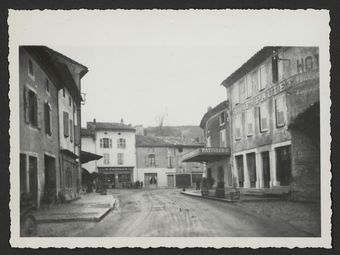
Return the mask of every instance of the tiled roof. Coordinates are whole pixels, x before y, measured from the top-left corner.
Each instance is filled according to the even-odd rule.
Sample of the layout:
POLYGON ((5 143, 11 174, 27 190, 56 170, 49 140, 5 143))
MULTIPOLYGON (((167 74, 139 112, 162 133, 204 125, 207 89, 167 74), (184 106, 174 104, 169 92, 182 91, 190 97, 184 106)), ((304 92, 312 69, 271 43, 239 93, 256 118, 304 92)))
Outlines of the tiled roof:
POLYGON ((87 122, 87 127, 88 129, 103 130, 109 130, 126 131, 135 132, 136 130, 131 125, 127 125, 122 123, 108 122, 87 122))
POLYGON ((168 137, 150 136, 136 135, 136 146, 139 147, 174 147, 178 146, 189 147, 202 147, 203 145, 202 143, 198 143, 198 142, 192 139, 185 139, 181 137, 168 137))
POLYGON ((227 109, 229 105, 228 101, 227 100, 222 102, 210 110, 211 111, 206 112, 202 119, 200 123, 200 127, 203 129, 205 128, 205 124, 209 118, 210 118, 214 115, 222 111, 223 110, 227 109))
POLYGON ((81 136, 84 137, 92 136, 93 138, 95 135, 94 130, 89 129, 85 128, 81 128, 81 136))

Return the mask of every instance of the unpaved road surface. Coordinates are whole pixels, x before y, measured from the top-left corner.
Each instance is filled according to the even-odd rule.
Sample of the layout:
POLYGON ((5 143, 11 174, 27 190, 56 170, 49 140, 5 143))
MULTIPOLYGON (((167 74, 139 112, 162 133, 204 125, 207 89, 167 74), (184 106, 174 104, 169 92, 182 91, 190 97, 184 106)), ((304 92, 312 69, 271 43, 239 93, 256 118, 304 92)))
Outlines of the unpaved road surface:
POLYGON ((280 222, 258 215, 246 212, 236 205, 232 204, 198 198, 190 197, 180 194, 180 190, 164 189, 148 190, 110 190, 118 200, 116 208, 101 221, 97 223, 82 223, 81 229, 73 231, 68 231, 64 235, 84 237, 108 237, 112 236, 119 237, 197 237, 201 236, 208 237, 240 237, 244 236, 251 237, 299 237, 308 236, 308 234, 284 222, 280 222))

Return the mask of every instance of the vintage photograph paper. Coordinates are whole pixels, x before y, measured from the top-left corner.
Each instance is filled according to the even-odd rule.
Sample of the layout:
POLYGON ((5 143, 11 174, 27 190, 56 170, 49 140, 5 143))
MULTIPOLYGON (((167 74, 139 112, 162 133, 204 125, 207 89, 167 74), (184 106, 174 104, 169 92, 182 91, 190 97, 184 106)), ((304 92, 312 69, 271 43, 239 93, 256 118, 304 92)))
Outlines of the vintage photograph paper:
POLYGON ((53 10, 9 11, 10 133, 10 172, 11 246, 16 247, 145 247, 290 247, 331 247, 330 107, 329 14, 326 10, 192 10, 53 10))

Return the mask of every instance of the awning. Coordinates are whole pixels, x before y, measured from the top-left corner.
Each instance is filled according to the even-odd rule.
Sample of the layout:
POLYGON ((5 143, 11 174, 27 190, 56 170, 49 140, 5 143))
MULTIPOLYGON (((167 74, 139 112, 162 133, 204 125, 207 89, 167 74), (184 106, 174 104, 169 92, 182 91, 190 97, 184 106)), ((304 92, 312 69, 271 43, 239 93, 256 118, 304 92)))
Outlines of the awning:
POLYGON ((229 156, 230 156, 230 148, 228 147, 207 147, 203 148, 200 148, 183 155, 182 160, 182 162, 211 162, 219 160, 224 159, 229 156))
POLYGON ((92 153, 84 151, 81 151, 80 156, 80 161, 82 164, 92 161, 97 160, 103 158, 101 157, 103 156, 92 153))

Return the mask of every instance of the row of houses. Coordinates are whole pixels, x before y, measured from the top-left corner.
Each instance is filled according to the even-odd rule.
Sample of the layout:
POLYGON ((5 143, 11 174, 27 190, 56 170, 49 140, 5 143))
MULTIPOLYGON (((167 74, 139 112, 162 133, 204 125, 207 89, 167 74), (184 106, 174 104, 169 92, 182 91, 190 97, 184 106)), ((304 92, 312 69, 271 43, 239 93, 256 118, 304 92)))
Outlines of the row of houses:
POLYGON ((93 122, 87 122, 87 127, 81 130, 82 150, 93 154, 102 155, 101 159, 83 164, 82 167, 89 172, 97 172, 103 179, 104 185, 110 188, 123 188, 128 187, 136 182, 143 183, 143 186, 151 188, 162 187, 190 186, 195 185, 196 181, 201 180, 204 167, 201 163, 182 163, 182 156, 187 153, 198 148, 203 147, 203 144, 191 139, 184 139, 180 137, 163 137, 140 135, 143 134, 139 125, 137 134, 135 128, 122 122, 118 123, 97 122, 94 118, 93 122))
POLYGON ((225 101, 210 109, 203 117, 200 126, 204 129, 205 139, 205 147, 191 152, 184 156, 183 162, 197 162, 206 163, 207 170, 206 174, 208 178, 215 178, 216 184, 223 182, 226 187, 237 186, 244 192, 275 193, 288 193, 293 199, 320 200, 320 138, 319 95, 319 52, 317 47, 264 47, 221 83, 228 95, 225 101))
POLYGON ((19 85, 20 107, 20 193, 29 195, 34 203, 39 207, 44 202, 49 203, 56 200, 70 200, 78 197, 81 187, 81 169, 80 165, 81 143, 80 135, 81 125, 81 106, 82 102, 81 89, 81 79, 88 71, 87 67, 45 46, 20 46, 19 51, 19 85))

